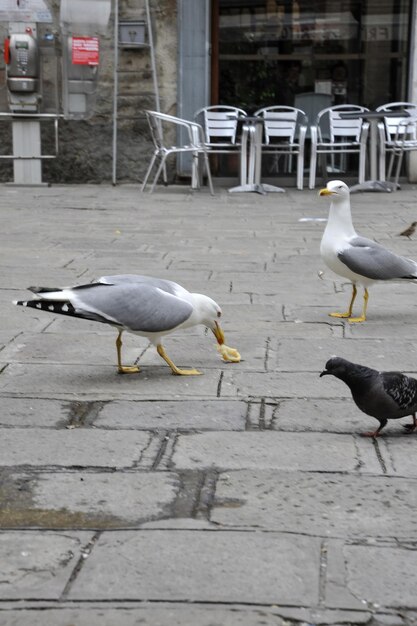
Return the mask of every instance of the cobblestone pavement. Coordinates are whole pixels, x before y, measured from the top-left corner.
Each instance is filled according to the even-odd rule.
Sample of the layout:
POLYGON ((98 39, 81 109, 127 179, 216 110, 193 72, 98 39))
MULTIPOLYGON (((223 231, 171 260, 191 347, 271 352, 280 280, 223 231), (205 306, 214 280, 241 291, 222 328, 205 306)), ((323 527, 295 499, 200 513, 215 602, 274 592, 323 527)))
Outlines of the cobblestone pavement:
MULTIPOLYGON (((346 308, 351 289, 328 272, 320 279, 319 245, 329 204, 314 191, 288 189, 285 194, 232 194, 218 188, 215 196, 174 186, 143 196, 136 186, 1 187, 0 429, 0 624, 10 626, 281 626, 285 624, 376 624, 395 626, 417 623, 417 436, 405 436, 399 421, 390 422, 377 442, 359 436, 377 423, 356 409, 343 382, 318 376, 328 358, 334 354, 380 369, 397 369, 417 375, 417 287, 410 284, 383 285, 372 288, 366 324, 354 325, 327 316, 329 311, 346 308), (116 371, 115 333, 110 327, 12 306, 12 300, 28 296, 27 285, 60 286, 86 282, 108 273, 142 273, 176 280, 191 290, 208 294, 222 305, 227 343, 242 352, 241 364, 224 364, 204 328, 176 333, 164 343, 177 365, 198 367, 204 376, 177 378, 144 339, 125 334, 124 361, 141 363, 142 372, 122 377, 116 371)), ((395 194, 365 193, 352 196, 353 214, 358 231, 405 255, 417 258, 417 238, 397 235, 417 217, 417 188, 409 186, 395 194)))

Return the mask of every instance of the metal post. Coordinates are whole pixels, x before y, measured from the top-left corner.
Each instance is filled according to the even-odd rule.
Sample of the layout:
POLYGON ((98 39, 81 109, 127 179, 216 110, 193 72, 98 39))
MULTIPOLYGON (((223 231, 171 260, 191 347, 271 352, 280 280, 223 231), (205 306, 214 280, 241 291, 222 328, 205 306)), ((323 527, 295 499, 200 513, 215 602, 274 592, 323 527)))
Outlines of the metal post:
POLYGON ((118 0, 114 0, 114 15, 115 13, 114 22, 114 78, 113 101, 113 141, 112 152, 113 156, 112 167, 112 184, 116 186, 117 178, 117 134, 118 112, 118 74, 119 52, 119 5, 118 0))
POLYGON ((151 60, 153 80, 155 99, 156 111, 160 112, 160 101, 157 74, 155 54, 153 40, 153 33, 149 2, 149 0, 146 0, 146 10, 148 30, 149 45, 151 56, 151 60))
POLYGON ((14 168, 14 183, 21 185, 42 185, 41 156, 40 122, 32 119, 21 120, 12 120, 13 142, 13 153, 15 157, 13 162, 14 168))

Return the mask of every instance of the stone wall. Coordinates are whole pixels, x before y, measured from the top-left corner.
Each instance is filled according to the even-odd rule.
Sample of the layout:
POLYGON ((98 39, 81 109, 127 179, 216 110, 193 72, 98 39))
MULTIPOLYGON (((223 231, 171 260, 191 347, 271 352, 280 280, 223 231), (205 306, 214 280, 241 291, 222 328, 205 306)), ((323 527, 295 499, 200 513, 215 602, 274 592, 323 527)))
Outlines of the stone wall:
MULTIPOLYGON (((86 121, 59 121, 59 156, 56 160, 43 161, 43 181, 54 183, 112 182, 112 172, 114 69, 114 13, 110 18, 108 35, 100 39, 100 53, 101 61, 94 115, 86 121)), ((147 49, 119 49, 118 141, 117 146, 117 182, 139 182, 143 179, 152 151, 150 136, 144 112, 146 108, 155 108, 151 69, 150 54, 147 49)), ((177 15, 176 0, 150 0, 159 88, 162 112, 176 114, 177 85, 177 15)), ((55 104, 53 95, 56 81, 60 82, 60 70, 57 78, 54 58, 45 57, 44 101, 42 111, 54 111, 55 104)), ((129 21, 144 18, 144 13, 137 7, 142 4, 141 0, 119 0, 119 19, 129 21)), ((53 150, 52 125, 43 124, 43 154, 51 154, 53 150)), ((11 150, 10 123, 2 123, 0 129, 3 154, 11 150)), ((12 163, 3 159, 0 163, 0 181, 12 180, 12 163)), ((4 87, 0 92, 0 111, 8 111, 6 92, 4 87)), ((50 4, 57 19, 59 14, 59 0, 51 0, 50 4)), ((5 86, 4 71, 3 67, 0 74, 1 85, 5 86)), ((0 37, 5 34, 4 24, 0 37)), ((60 83, 57 90, 61 93, 60 83)))

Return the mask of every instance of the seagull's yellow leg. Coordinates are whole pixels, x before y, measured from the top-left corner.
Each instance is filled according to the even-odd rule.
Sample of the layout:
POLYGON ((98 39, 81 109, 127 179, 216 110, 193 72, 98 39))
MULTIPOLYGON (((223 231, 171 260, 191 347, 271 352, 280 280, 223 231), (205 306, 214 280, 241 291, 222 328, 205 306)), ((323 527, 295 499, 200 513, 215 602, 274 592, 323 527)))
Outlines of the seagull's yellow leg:
POLYGON ((118 372, 121 374, 132 373, 136 373, 140 372, 140 368, 137 366, 123 366, 121 362, 121 353, 122 341, 121 337, 123 331, 121 330, 118 334, 116 341, 118 372))
POLYGON ((157 344, 157 352, 165 361, 170 367, 172 371, 172 374, 177 375, 199 375, 202 373, 195 369, 190 369, 186 370, 178 368, 173 362, 167 355, 164 348, 161 344, 157 344))
POLYGON ((365 287, 364 291, 363 304, 362 315, 359 317, 350 318, 347 320, 351 323, 358 323, 366 321, 366 314, 369 295, 368 291, 365 287))
POLYGON ((357 290, 356 285, 352 284, 352 295, 350 303, 348 309, 349 310, 344 313, 339 313, 337 312, 331 313, 328 315, 334 317, 339 318, 351 318, 353 306, 357 294, 357 290))

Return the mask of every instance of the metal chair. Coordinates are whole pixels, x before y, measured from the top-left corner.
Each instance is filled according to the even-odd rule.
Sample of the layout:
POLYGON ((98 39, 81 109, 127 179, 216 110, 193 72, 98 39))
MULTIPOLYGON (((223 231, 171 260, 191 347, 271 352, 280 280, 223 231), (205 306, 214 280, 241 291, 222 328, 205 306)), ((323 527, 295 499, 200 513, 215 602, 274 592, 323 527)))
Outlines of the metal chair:
POLYGON ((200 155, 203 156, 210 192, 214 196, 212 180, 207 150, 205 145, 203 129, 199 124, 166 114, 147 110, 146 114, 153 142, 155 148, 141 188, 142 193, 145 190, 149 177, 157 159, 160 161, 150 189, 151 194, 162 172, 164 184, 168 184, 166 168, 166 160, 171 154, 188 153, 192 154, 192 175, 191 185, 193 189, 200 187, 200 155), (179 137, 184 134, 184 141, 180 139, 178 145, 169 145, 166 141, 166 137, 173 135, 179 137))
MULTIPOLYGON (((326 155, 330 155, 332 160, 332 169, 335 170, 335 157, 350 154, 359 154, 359 183, 363 183, 365 179, 365 174, 367 139, 369 128, 369 123, 362 120, 360 116, 349 119, 342 119, 340 113, 357 113, 368 111, 367 108, 357 105, 344 104, 326 108, 318 114, 316 123, 310 127, 311 137, 311 150, 310 165, 309 188, 313 190, 315 186, 317 162, 317 155, 323 155, 322 163, 324 174, 327 173, 326 155), (329 130, 329 138, 323 136, 322 128, 327 126, 329 130)), ((342 161, 340 169, 345 168, 342 161)))
MULTIPOLYGON (((384 117, 383 122, 378 122, 379 156, 379 179, 383 181, 391 177, 395 157, 399 154, 399 141, 402 145, 401 152, 401 160, 398 161, 401 168, 402 159, 404 152, 413 150, 413 142, 415 142, 416 136, 415 122, 402 124, 403 119, 406 122, 408 118, 404 118, 403 112, 405 111, 410 115, 415 117, 417 114, 417 105, 409 102, 392 102, 380 106, 375 110, 379 112, 398 112, 398 116, 392 117, 384 117), (386 163, 387 153, 391 153, 388 170, 386 172, 386 163), (399 133, 407 133, 402 142, 399 133), (407 141, 412 142, 407 150, 407 141)), ((398 182, 399 170, 395 181, 398 182)))
MULTIPOLYGON (((318 113, 323 110, 332 106, 332 95, 318 92, 304 92, 302 93, 295 94, 294 99, 294 107, 295 107, 304 111, 310 123, 316 120, 318 113)), ((306 135, 306 139, 310 139, 310 129, 308 126, 306 135)))
POLYGON ((262 146, 262 154, 269 153, 275 154, 277 158, 281 155, 285 155, 288 159, 288 171, 291 171, 292 165, 292 156, 297 155, 297 189, 303 189, 304 160, 304 147, 308 121, 304 111, 293 107, 285 106, 272 106, 260 109, 254 113, 255 116, 263 118, 264 126, 264 140, 262 146))
POLYGON ((197 122, 200 121, 204 129, 206 147, 208 148, 210 153, 226 153, 240 151, 241 145, 237 138, 237 134, 239 118, 246 117, 246 112, 242 109, 235 107, 224 105, 214 105, 199 109, 195 114, 194 118, 197 122))
POLYGON ((390 177, 393 169, 395 158, 397 158, 397 164, 394 179, 394 188, 397 189, 399 187, 398 182, 404 155, 406 152, 417 151, 417 115, 406 118, 402 118, 398 123, 396 131, 394 136, 390 142, 390 146, 391 156, 387 176, 390 177))

